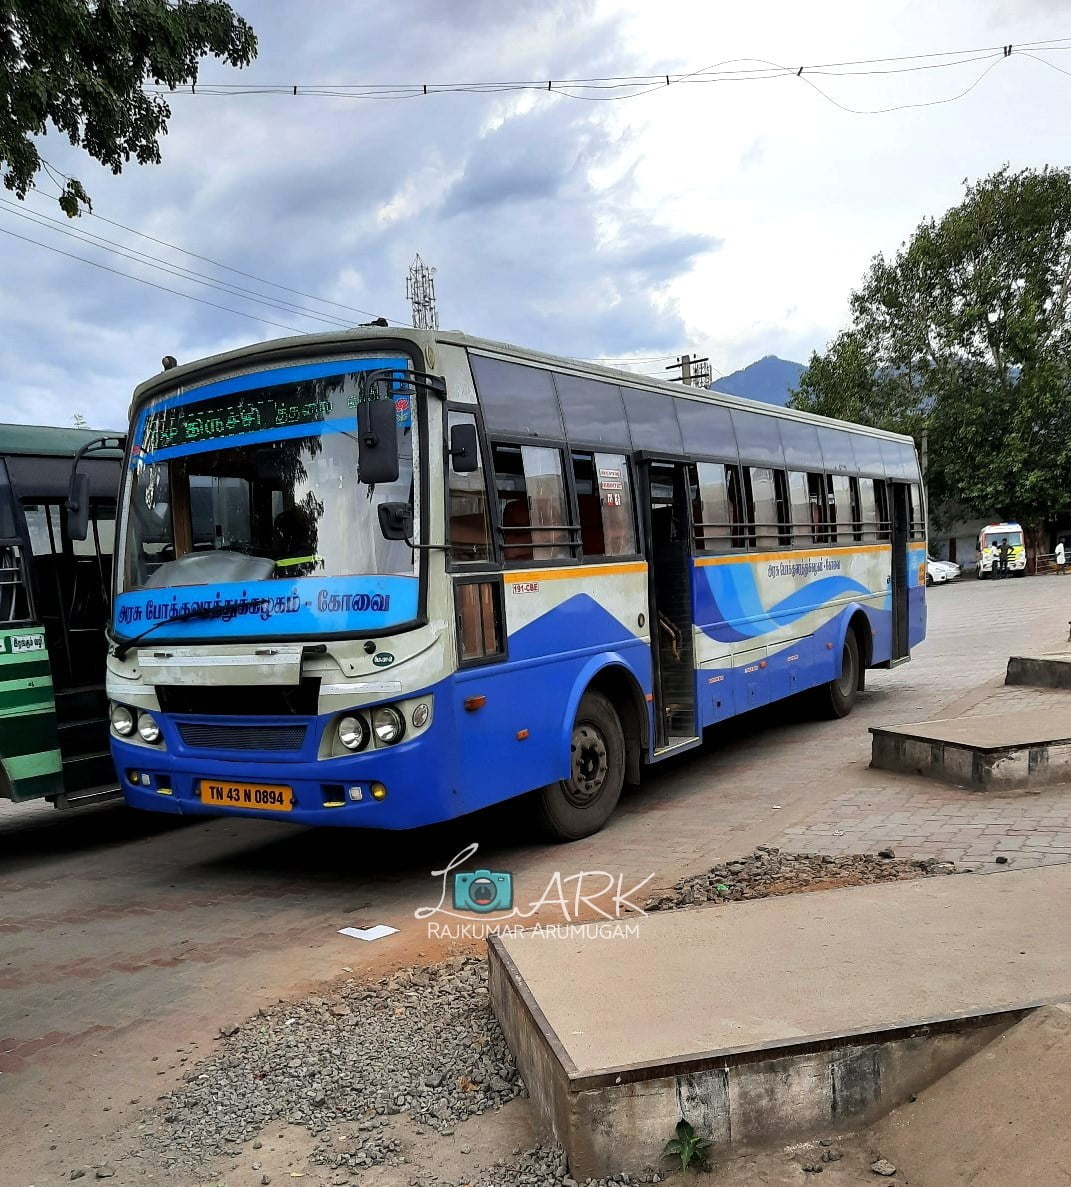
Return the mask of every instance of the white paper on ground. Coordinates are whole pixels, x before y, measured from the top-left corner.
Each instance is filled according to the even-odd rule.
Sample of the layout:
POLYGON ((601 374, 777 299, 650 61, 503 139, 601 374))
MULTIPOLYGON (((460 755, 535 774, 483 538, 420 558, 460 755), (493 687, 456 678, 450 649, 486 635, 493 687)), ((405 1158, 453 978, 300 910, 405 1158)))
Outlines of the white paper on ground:
POLYGON ((339 934, 366 941, 377 940, 398 932, 398 929, 382 924, 378 924, 368 928, 359 928, 349 927, 341 929, 339 934))

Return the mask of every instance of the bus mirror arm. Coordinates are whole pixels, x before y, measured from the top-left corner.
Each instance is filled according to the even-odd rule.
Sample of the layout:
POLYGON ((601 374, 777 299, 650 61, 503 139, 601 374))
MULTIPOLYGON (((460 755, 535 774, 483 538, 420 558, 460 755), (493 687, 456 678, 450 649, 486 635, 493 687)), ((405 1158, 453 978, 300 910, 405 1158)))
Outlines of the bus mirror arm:
POLYGON ((439 550, 448 551, 448 545, 418 544, 412 540, 413 524, 413 506, 406 502, 386 502, 379 505, 378 514, 381 532, 385 539, 402 541, 412 550, 427 551, 439 550))
POLYGON ((73 457, 66 504, 67 530, 69 539, 73 541, 83 541, 87 539, 89 526, 90 494, 88 473, 79 470, 79 464, 85 455, 102 451, 121 451, 125 449, 126 438, 118 436, 103 436, 85 443, 73 457))

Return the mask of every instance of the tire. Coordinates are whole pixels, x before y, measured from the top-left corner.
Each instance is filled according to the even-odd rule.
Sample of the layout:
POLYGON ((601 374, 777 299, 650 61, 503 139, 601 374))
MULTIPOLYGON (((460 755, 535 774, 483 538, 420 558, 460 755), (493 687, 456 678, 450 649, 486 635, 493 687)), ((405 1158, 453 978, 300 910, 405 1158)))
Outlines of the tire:
POLYGON ((926 577, 926 586, 928 587, 934 585, 934 578, 928 573, 926 577))
POLYGON ((844 718, 852 711, 857 699, 860 668, 859 646, 855 631, 848 629, 842 654, 840 675, 819 689, 819 703, 823 716, 832 719, 844 718))
POLYGON ((615 809, 623 788, 625 769, 625 745, 621 722, 612 704, 601 693, 589 691, 582 698, 574 724, 570 750, 572 770, 569 777, 546 786, 536 793, 537 818, 543 830, 557 841, 574 841, 593 834, 603 827, 615 809))

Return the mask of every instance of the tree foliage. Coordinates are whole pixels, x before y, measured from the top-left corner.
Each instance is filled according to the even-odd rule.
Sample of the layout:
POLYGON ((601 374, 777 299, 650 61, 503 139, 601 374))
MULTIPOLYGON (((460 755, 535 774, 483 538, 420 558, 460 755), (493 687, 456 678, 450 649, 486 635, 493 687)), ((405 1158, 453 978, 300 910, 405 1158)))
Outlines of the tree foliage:
POLYGON ((926 219, 890 260, 879 254, 851 299, 852 325, 822 354, 813 354, 792 405, 807 410, 928 437, 927 479, 932 505, 944 508, 946 516, 1002 516, 1033 524, 1071 505, 1071 169, 1011 170, 1006 167, 966 188, 964 199, 938 220, 926 219))
MULTIPOLYGON (((222 0, 0 0, 0 161, 5 186, 23 199, 41 170, 50 168, 40 155, 36 140, 53 127, 118 175, 133 156, 140 165, 161 161, 160 141, 172 113, 164 97, 144 92, 147 82, 170 88, 197 82, 199 61, 208 54, 240 68, 256 55, 257 43, 253 29, 222 0)), ((71 218, 90 198, 77 178, 63 176, 60 205, 71 218)))

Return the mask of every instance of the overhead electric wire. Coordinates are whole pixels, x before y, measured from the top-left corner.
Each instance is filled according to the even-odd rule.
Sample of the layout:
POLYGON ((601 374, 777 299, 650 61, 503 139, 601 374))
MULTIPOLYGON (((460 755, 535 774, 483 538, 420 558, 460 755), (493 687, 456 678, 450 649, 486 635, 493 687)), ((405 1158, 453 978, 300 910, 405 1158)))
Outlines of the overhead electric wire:
MULTIPOLYGON (((89 210, 91 217, 116 228, 138 236, 156 244, 184 254, 240 276, 301 297, 350 312, 374 318, 382 315, 377 313, 318 296, 254 275, 177 245, 160 239, 89 210)), ((402 319, 388 318, 387 320, 399 325, 409 324, 402 319)))
POLYGON ((982 80, 995 63, 1015 53, 1054 65, 1034 55, 1039 51, 1071 50, 1071 36, 1015 44, 790 66, 758 58, 734 58, 687 73, 668 72, 569 79, 532 79, 435 83, 396 82, 341 84, 334 83, 304 84, 196 83, 172 89, 160 86, 144 87, 145 92, 157 95, 191 94, 204 96, 275 95, 357 99, 411 99, 449 93, 494 94, 521 91, 543 91, 578 100, 609 102, 638 97, 670 86, 708 82, 761 81, 789 77, 807 79, 808 73, 837 78, 875 76, 945 69, 991 59, 995 60, 970 87, 948 98, 874 109, 855 109, 837 101, 813 84, 814 91, 842 109, 854 114, 879 114, 909 107, 935 105, 960 99, 982 80), (628 92, 599 94, 579 92, 628 92))
POLYGON ((2 213, 9 213, 50 231, 54 231, 83 243, 139 264, 150 266, 181 279, 187 280, 241 299, 255 302, 276 311, 295 314, 333 326, 349 328, 352 322, 327 314, 317 312, 213 278, 170 262, 74 227, 65 226, 61 221, 36 211, 19 209, 18 204, 8 199, 0 198, 0 205, 8 209, 2 213))
POLYGON ((224 306, 189 293, 185 293, 107 265, 95 260, 69 252, 52 245, 19 234, 7 228, 0 226, 0 232, 27 243, 33 244, 61 255, 90 265, 162 291, 224 311, 298 334, 304 334, 308 332, 299 328, 269 320, 258 315, 224 306))

